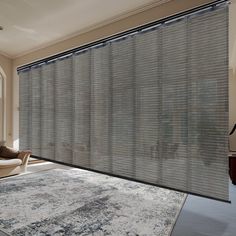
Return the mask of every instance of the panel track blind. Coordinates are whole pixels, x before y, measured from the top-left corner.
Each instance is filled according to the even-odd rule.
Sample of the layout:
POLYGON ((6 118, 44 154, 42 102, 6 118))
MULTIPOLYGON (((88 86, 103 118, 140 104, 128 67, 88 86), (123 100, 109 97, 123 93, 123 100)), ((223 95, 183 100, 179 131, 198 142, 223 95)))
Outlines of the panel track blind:
POLYGON ((32 149, 34 155, 56 161, 150 183, 228 201, 228 164, 227 159, 228 143, 228 9, 225 5, 187 16, 175 21, 167 22, 131 35, 80 51, 71 55, 19 72, 20 80, 20 149, 32 149))

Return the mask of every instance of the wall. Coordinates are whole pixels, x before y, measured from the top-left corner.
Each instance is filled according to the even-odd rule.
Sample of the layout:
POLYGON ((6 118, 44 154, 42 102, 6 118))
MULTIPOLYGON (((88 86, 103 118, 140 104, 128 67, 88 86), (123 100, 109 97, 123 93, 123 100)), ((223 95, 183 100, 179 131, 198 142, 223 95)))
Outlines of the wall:
POLYGON ((6 108, 6 144, 11 146, 13 141, 12 136, 12 60, 0 54, 0 72, 3 76, 6 89, 6 94, 5 98, 6 98, 5 104, 6 108))
MULTIPOLYGON (((229 72, 229 129, 231 130, 236 122, 236 78, 235 69, 234 71, 232 67, 229 72)), ((231 135, 229 139, 230 143, 230 149, 234 151, 236 151, 236 132, 232 135, 231 135)))
POLYGON ((174 0, 167 3, 128 17, 112 23, 111 24, 107 24, 98 28, 84 33, 41 49, 20 57, 13 60, 13 115, 14 113, 13 122, 13 136, 14 146, 18 148, 19 124, 19 114, 18 110, 19 104, 19 79, 17 75, 16 68, 19 66, 56 54, 94 41, 126 30, 140 25, 160 19, 177 13, 183 11, 211 2, 213 0, 174 0))
MULTIPOLYGON (((236 0, 231 0, 230 8, 229 13, 229 68, 229 119, 229 130, 233 129, 232 128, 236 122, 236 0)), ((229 137, 229 139, 230 149, 236 151, 236 131, 234 134, 229 137)))

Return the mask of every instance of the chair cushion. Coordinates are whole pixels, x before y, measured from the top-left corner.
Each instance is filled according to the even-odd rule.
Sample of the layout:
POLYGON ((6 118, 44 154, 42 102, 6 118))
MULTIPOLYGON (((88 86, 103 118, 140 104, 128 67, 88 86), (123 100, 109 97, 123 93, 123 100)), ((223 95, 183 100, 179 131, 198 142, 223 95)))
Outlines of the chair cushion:
POLYGON ((0 151, 0 155, 1 157, 10 158, 17 158, 19 154, 19 151, 16 150, 12 148, 4 146, 1 146, 0 151))
POLYGON ((8 160, 1 158, 0 161, 0 168, 6 168, 20 166, 22 163, 23 162, 19 159, 8 159, 8 160))

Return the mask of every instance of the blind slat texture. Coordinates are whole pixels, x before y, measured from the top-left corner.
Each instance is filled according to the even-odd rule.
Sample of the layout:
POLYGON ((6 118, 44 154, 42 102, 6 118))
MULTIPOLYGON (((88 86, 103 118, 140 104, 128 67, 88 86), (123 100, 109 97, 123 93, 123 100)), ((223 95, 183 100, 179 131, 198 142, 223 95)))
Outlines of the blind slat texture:
POLYGON ((168 187, 223 200, 228 200, 228 98, 228 7, 220 6, 187 16, 179 20, 170 22, 115 40, 79 52, 67 57, 19 72, 20 80, 20 149, 32 149, 34 155, 70 164, 168 187))

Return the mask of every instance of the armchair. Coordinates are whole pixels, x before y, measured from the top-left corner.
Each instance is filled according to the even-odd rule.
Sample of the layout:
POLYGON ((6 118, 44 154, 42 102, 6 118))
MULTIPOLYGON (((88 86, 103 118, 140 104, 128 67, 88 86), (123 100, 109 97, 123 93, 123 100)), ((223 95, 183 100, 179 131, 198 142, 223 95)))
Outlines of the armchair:
POLYGON ((0 146, 0 178, 18 174, 22 173, 26 171, 29 158, 31 154, 31 151, 17 151, 9 147, 5 146, 0 146))

